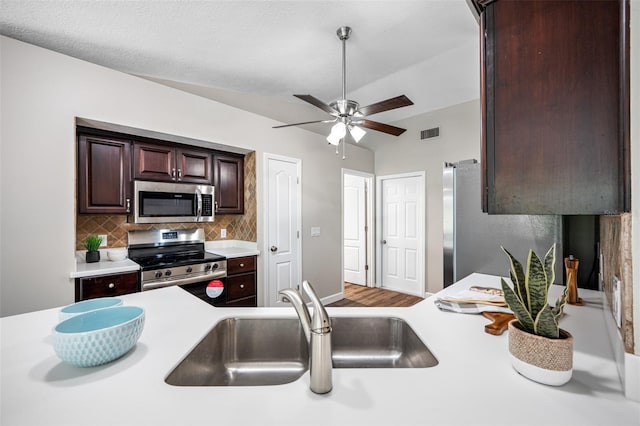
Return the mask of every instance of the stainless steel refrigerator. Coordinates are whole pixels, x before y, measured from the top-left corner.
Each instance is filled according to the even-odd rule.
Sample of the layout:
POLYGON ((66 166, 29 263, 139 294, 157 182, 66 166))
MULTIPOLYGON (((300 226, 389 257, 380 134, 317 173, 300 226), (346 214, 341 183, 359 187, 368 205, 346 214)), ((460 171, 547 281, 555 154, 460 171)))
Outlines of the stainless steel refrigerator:
POLYGON ((526 268, 526 260, 530 248, 542 258, 552 244, 556 243, 555 283, 563 283, 562 217, 558 215, 489 215, 482 212, 481 197, 480 164, 475 160, 466 160, 456 163, 445 163, 443 171, 444 258, 444 283, 445 287, 475 272, 504 276, 509 276, 510 264, 500 246, 506 247, 526 268))

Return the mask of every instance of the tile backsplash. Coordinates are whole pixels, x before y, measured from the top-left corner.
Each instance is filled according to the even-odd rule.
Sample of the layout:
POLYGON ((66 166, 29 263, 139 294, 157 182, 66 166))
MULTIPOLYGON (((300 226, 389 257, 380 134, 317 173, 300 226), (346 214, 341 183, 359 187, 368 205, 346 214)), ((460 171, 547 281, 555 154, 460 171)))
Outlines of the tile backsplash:
POLYGON ((631 234, 631 213, 626 213, 619 215, 600 216, 600 239, 603 258, 603 265, 602 269, 604 290, 610 303, 613 299, 613 275, 617 276, 622 281, 621 296, 621 305, 622 318, 620 330, 626 353, 634 354, 634 345, 638 343, 634 341, 634 307, 632 279, 631 234))
POLYGON ((220 229, 227 229, 226 239, 232 240, 257 241, 257 216, 256 193, 256 156, 254 151, 245 156, 244 169, 245 174, 244 185, 244 203, 245 211, 244 215, 216 215, 213 223, 197 223, 141 224, 127 223, 127 215, 76 215, 76 250, 84 250, 84 239, 91 234, 107 235, 108 248, 124 247, 128 246, 127 235, 128 231, 137 230, 160 229, 170 228, 181 229, 199 227, 204 228, 207 241, 221 240, 220 229))

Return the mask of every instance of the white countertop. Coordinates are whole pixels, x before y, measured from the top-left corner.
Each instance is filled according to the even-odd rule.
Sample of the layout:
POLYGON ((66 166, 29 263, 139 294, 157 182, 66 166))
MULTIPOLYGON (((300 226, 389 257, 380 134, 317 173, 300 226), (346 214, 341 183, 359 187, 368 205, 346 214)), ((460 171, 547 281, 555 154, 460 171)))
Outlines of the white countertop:
MULTIPOLYGON (((507 346, 507 335, 495 336, 484 333, 485 318, 479 315, 467 315, 439 311, 430 298, 410 308, 328 308, 328 314, 335 316, 395 316, 406 320, 439 360, 437 367, 422 369, 333 369, 333 392, 319 396, 309 391, 309 373, 292 383, 275 386, 243 387, 174 387, 164 383, 164 378, 214 324, 224 317, 296 317, 293 308, 214 308, 176 287, 123 296, 125 304, 143 306, 146 310, 145 328, 135 348, 121 359, 100 367, 80 369, 66 365, 57 358, 52 347, 51 329, 56 323, 58 311, 54 309, 2 318, 1 397, 0 423, 4 426, 15 425, 303 425, 430 425, 599 424, 640 424, 640 405, 624 398, 604 326, 601 293, 581 290, 580 295, 588 304, 583 307, 568 306, 561 326, 574 335, 574 372, 571 382, 556 388, 534 383, 518 375, 510 365, 507 346)), ((474 274, 444 291, 451 292, 472 285, 499 287, 499 277, 474 274)))
POLYGON ((235 258, 249 256, 257 256, 261 253, 257 248, 257 244, 258 243, 238 240, 218 240, 214 241, 209 241, 205 243, 205 248, 208 252, 231 258, 235 258))
POLYGON ((72 271, 70 274, 70 278, 81 278, 104 275, 136 271, 140 270, 140 266, 136 263, 129 259, 125 259, 121 261, 111 261, 105 258, 107 257, 101 255, 101 261, 93 263, 80 262, 79 260, 76 264, 76 271, 72 271))
MULTIPOLYGON (((101 250, 101 262, 87 263, 84 260, 84 252, 78 252, 76 258, 76 270, 70 273, 70 278, 81 278, 113 274, 136 271, 141 268, 138 264, 129 259, 117 262, 109 261, 106 253, 107 249, 101 250)), ((221 240, 217 241, 210 241, 205 243, 205 248, 208 252, 231 258, 250 256, 257 256, 261 253, 257 248, 257 243, 238 240, 221 240)), ((126 247, 121 249, 126 251, 126 247)))

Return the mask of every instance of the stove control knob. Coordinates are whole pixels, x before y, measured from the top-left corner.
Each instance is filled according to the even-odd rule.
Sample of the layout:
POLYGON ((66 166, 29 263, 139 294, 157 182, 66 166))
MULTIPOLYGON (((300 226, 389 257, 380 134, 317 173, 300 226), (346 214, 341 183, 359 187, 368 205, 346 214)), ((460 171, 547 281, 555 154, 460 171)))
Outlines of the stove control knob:
POLYGON ((189 265, 186 269, 186 273, 190 273, 193 272, 193 268, 190 266, 189 265))
POLYGON ((219 268, 219 264, 218 263, 214 263, 212 266, 212 269, 216 269, 219 268))
POLYGON ((212 270, 211 269, 211 265, 207 264, 207 266, 206 264, 204 268, 205 270, 206 271, 212 270))
POLYGON ((161 278, 163 274, 162 273, 161 271, 157 271, 155 274, 155 278, 161 278))
POLYGON ((167 276, 167 277, 171 275, 173 273, 169 270, 165 271, 165 276, 167 276))

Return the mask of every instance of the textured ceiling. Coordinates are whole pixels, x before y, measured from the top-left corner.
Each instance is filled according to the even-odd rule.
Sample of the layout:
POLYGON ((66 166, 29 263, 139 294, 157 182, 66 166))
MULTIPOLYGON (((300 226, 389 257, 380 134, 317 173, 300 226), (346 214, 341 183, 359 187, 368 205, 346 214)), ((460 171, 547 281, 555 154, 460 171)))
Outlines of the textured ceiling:
MULTIPOLYGON (((287 1, 103 1, 26 1, 0 0, 0 33, 7 36, 117 70, 147 78, 284 122, 294 122, 327 118, 325 113, 294 98, 292 94, 311 94, 328 103, 341 96, 341 45, 335 33, 338 27, 348 25, 354 30, 347 44, 347 97, 365 105, 402 94, 413 100, 416 105, 377 115, 371 119, 390 122, 476 98, 479 94, 477 24, 465 0, 379 1, 321 1, 309 0, 287 1)), ((307 127, 311 131, 325 132, 321 124, 307 127)))

